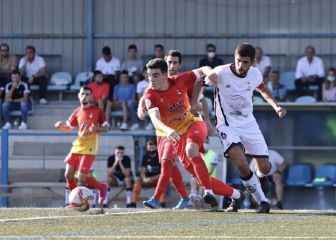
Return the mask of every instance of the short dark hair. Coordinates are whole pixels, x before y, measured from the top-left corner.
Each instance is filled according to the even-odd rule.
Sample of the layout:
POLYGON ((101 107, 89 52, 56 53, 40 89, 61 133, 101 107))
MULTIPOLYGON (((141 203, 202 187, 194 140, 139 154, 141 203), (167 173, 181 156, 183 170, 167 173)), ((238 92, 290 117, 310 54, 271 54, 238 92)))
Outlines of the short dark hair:
POLYGON ((118 145, 115 149, 121 150, 125 150, 125 147, 121 145, 118 145))
POLYGON ((235 50, 235 54, 239 54, 242 57, 249 57, 253 62, 255 59, 255 49, 251 44, 247 43, 242 43, 238 45, 235 50))
POLYGON ((311 49, 312 49, 315 55, 316 52, 315 47, 311 45, 307 45, 309 46, 306 46, 305 51, 310 48, 311 49))
POLYGON ((95 77, 98 75, 103 75, 103 74, 100 70, 96 70, 94 71, 93 72, 92 81, 94 81, 95 77))
POLYGON ((4 43, 0 43, 0 49, 2 47, 6 47, 9 52, 10 49, 8 44, 3 42, 4 43))
POLYGON ((272 70, 271 73, 279 75, 280 74, 279 70, 272 70))
POLYGON ((155 44, 154 47, 154 49, 159 48, 162 50, 164 50, 164 46, 161 44, 155 44))
POLYGON ((123 75, 127 75, 128 77, 129 73, 128 70, 123 70, 120 72, 120 76, 123 75))
POLYGON ((137 46, 135 44, 131 44, 128 46, 128 50, 133 49, 137 51, 137 46))
POLYGON ((29 49, 33 51, 34 54, 36 51, 35 47, 31 45, 27 45, 29 46, 26 46, 26 50, 28 50, 29 49))
POLYGON ((11 74, 16 75, 21 75, 20 71, 17 69, 13 69, 15 70, 12 70, 11 74))
POLYGON ((214 44, 210 43, 209 42, 206 46, 207 51, 209 48, 213 48, 216 52, 216 46, 214 44))
POLYGON ((102 49, 102 54, 105 55, 111 55, 112 54, 111 49, 109 46, 104 46, 102 49))
POLYGON ((167 65, 166 61, 160 58, 153 58, 155 59, 151 59, 146 65, 146 68, 149 69, 160 69, 162 73, 167 73, 168 69, 168 65, 167 65))
POLYGON ((169 50, 168 54, 167 55, 167 56, 176 57, 179 59, 179 63, 182 63, 182 55, 180 51, 176 50, 169 50))

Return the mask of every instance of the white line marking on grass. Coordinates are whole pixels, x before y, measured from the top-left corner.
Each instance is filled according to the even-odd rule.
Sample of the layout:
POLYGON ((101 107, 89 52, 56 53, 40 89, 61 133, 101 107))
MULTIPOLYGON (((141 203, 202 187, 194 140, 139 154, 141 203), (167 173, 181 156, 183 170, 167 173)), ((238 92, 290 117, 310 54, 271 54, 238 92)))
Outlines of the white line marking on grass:
POLYGON ((108 212, 104 214, 89 214, 85 213, 81 215, 67 215, 51 216, 39 217, 19 218, 14 218, 0 219, 0 223, 17 222, 26 221, 45 220, 63 219, 70 218, 81 218, 86 217, 84 218, 91 217, 103 216, 112 215, 131 215, 136 214, 155 213, 164 212, 164 210, 149 210, 145 211, 119 212, 108 212))
POLYGON ((67 240, 76 239, 90 239, 94 238, 95 239, 248 239, 303 239, 336 239, 336 236, 326 236, 314 237, 286 236, 288 237, 282 236, 261 236, 257 237, 249 236, 191 236, 154 236, 136 236, 132 235, 126 236, 93 236, 95 235, 89 236, 56 236, 58 235, 52 236, 38 236, 34 235, 28 236, 30 235, 21 236, 1 236, 0 239, 20 239, 24 238, 33 239, 69 239, 67 240))

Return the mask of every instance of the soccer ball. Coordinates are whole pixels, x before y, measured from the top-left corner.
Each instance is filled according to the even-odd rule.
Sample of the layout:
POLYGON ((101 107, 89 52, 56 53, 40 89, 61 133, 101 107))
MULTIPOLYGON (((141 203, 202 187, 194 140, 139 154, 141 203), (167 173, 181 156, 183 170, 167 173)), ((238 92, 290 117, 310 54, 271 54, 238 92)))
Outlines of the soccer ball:
POLYGON ((69 206, 77 209, 80 211, 84 211, 88 210, 93 203, 94 198, 94 194, 91 190, 84 186, 78 186, 72 190, 69 196, 69 206))

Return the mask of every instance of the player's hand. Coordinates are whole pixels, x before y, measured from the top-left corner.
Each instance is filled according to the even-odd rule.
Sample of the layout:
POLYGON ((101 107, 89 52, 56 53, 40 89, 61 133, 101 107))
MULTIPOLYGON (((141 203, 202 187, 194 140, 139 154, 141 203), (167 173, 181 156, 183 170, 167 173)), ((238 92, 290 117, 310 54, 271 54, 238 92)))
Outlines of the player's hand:
POLYGON ((191 108, 190 110, 192 114, 197 116, 199 112, 203 111, 202 110, 202 105, 199 103, 195 103, 197 104, 193 104, 192 103, 191 108))
POLYGON ((58 129, 59 129, 65 125, 65 123, 61 121, 57 121, 54 125, 55 128, 58 129))
POLYGON ((180 140, 180 136, 178 132, 173 129, 171 129, 171 131, 167 134, 167 138, 175 144, 180 140))
POLYGON ((137 115, 140 120, 144 120, 146 115, 147 110, 146 107, 145 102, 143 98, 141 98, 139 102, 138 108, 137 111, 137 115))
POLYGON ((275 110, 277 114, 280 118, 282 118, 287 114, 287 110, 284 108, 280 106, 275 109, 275 110))
POLYGON ((216 73, 212 72, 211 74, 205 77, 205 84, 208 85, 216 85, 218 82, 218 77, 216 73))

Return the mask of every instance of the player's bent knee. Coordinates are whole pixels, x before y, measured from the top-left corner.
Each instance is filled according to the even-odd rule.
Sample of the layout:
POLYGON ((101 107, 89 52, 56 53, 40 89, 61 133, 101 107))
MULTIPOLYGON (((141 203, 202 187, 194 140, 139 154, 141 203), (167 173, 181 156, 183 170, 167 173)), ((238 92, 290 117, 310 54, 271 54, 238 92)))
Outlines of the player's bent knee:
POLYGON ((269 163, 268 159, 264 158, 259 159, 261 158, 257 159, 257 163, 258 169, 260 172, 266 175, 268 174, 271 168, 271 164, 269 163))

